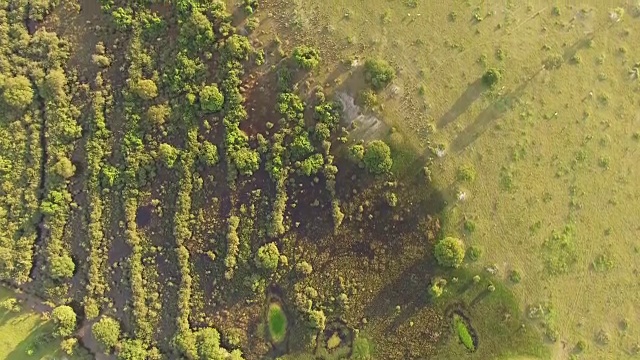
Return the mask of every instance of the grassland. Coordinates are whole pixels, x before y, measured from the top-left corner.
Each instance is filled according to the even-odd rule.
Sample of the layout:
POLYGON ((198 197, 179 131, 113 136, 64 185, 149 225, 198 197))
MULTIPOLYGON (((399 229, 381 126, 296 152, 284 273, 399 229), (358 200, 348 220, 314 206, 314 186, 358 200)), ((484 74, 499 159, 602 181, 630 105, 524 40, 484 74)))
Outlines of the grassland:
MULTIPOLYGON (((376 55, 391 61, 398 73, 397 88, 386 90, 384 105, 378 112, 389 125, 397 127, 404 138, 419 152, 430 152, 429 147, 444 149, 431 172, 449 201, 446 232, 460 234, 468 244, 483 248, 482 258, 469 268, 480 270, 496 266, 497 276, 508 282, 514 269, 522 280, 510 286, 523 309, 531 309, 532 322, 539 325, 553 345, 557 359, 577 354, 575 346, 580 339, 588 344, 582 355, 586 358, 627 358, 637 350, 638 283, 634 280, 638 258, 637 227, 634 220, 640 204, 636 182, 639 140, 637 63, 640 55, 634 40, 640 30, 637 5, 630 2, 585 1, 578 4, 561 2, 469 1, 449 2, 363 1, 359 2, 327 1, 320 3, 293 0, 289 1, 269 1, 273 25, 285 33, 288 29, 302 41, 317 43, 327 58, 350 61, 376 55), (499 69, 503 77, 495 89, 484 88, 479 80, 487 68, 499 69), (458 173, 465 168, 476 174, 474 182, 465 181, 458 173), (598 344, 596 336, 603 333, 609 334, 608 344, 598 344), (560 59, 559 67, 545 66, 550 58, 560 59), (620 19, 613 10, 619 6, 625 11, 620 19), (460 193, 465 193, 465 201, 457 201, 460 193)), ((330 61, 323 70, 329 85, 348 83, 353 72, 346 67, 332 67, 330 61)))
MULTIPOLYGON (((20 305, 20 311, 4 311, 0 312, 0 358, 21 360, 26 359, 53 359, 64 355, 59 349, 60 345, 60 341, 42 341, 42 338, 50 334, 53 330, 53 326, 50 321, 47 321, 42 318, 42 314, 27 307, 20 305)), ((0 302, 15 298, 14 292, 4 287, 0 286, 0 302)))

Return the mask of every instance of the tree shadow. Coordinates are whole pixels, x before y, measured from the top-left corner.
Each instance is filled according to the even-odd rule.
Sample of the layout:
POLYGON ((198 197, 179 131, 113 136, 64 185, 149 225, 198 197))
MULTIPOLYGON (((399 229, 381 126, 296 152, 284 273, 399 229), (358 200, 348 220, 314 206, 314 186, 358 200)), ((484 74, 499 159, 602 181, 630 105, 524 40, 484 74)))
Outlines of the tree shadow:
POLYGON ((470 84, 465 91, 452 106, 449 111, 442 116, 437 123, 438 128, 442 128, 453 122, 475 102, 487 88, 487 86, 483 84, 481 76, 470 84))
POLYGON ((45 357, 45 355, 52 355, 57 351, 59 342, 53 335, 53 327, 49 322, 44 324, 38 325, 31 329, 29 336, 23 340, 7 355, 6 359, 19 359, 28 357, 38 359, 45 357))

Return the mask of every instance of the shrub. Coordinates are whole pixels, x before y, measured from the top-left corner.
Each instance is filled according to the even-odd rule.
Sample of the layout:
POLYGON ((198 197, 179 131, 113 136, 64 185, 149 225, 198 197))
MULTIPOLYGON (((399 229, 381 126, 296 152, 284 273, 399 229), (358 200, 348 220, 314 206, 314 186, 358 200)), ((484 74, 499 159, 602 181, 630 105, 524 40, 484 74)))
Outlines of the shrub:
POLYGON ((476 172, 474 168, 470 165, 466 165, 459 168, 458 169, 456 178, 459 181, 470 183, 476 180, 476 172))
POLYGON ((54 254, 50 256, 50 267, 49 271, 50 275, 53 279, 58 279, 71 278, 75 270, 75 265, 72 258, 67 254, 62 254, 60 255, 54 254))
POLYGON ((297 65, 301 68, 307 70, 311 70, 315 68, 319 65, 320 59, 320 55, 318 50, 305 45, 296 47, 293 51, 293 57, 297 65))
POLYGON ((218 87, 214 84, 215 85, 204 86, 200 93, 199 93, 201 109, 208 112, 217 112, 221 110, 223 106, 224 100, 223 94, 219 91, 218 87))
POLYGON ((208 141, 204 141, 201 145, 200 156, 199 158, 201 162, 207 166, 213 166, 217 164, 219 160, 218 150, 216 145, 211 143, 208 141))
POLYGON ((395 72, 393 68, 385 61, 380 59, 367 59, 364 65, 365 76, 365 80, 376 90, 380 90, 390 84, 395 77, 395 72))
POLYGON ((349 153, 352 158, 357 161, 362 161, 364 157, 364 150, 365 152, 364 146, 359 144, 354 144, 356 145, 352 145, 349 149, 349 153))
POLYGON ((390 207, 394 207, 397 206, 398 199, 396 194, 392 192, 386 192, 385 195, 385 199, 387 203, 390 207))
POLYGON ((171 145, 166 143, 161 143, 158 148, 158 153, 160 158, 165 164, 169 168, 173 168, 174 165, 178 157, 179 152, 176 148, 171 145))
POLYGON ((241 148, 231 154, 234 164, 237 169, 242 175, 249 176, 253 174, 259 167, 260 162, 260 158, 258 153, 248 148, 241 148))
POLYGON ((53 171, 62 178, 67 179, 71 178, 74 174, 76 169, 75 165, 66 157, 62 157, 53 167, 53 171))
POLYGON ((62 305, 57 307, 53 310, 51 315, 55 326, 54 334, 61 337, 67 337, 73 334, 75 330, 77 318, 75 312, 70 306, 62 305))
POLYGON ((363 161, 368 171, 373 174, 381 174, 389 171, 393 165, 393 161, 391 157, 391 152, 389 146, 381 140, 375 140, 366 145, 363 156, 363 161))
POLYGON ((78 343, 78 339, 76 338, 70 338, 63 340, 60 344, 60 348, 64 353, 68 355, 72 355, 75 351, 77 347, 78 343))
POLYGON ((157 126, 163 125, 169 116, 171 112, 171 108, 166 104, 159 104, 157 105, 152 105, 147 111, 147 118, 149 122, 157 126))
POLYGON ((359 94, 359 102, 365 107, 370 109, 378 105, 378 100, 377 96, 375 92, 369 89, 364 89, 366 90, 362 90, 359 94))
POLYGON ((311 327, 320 331, 324 331, 326 324, 326 317, 323 311, 321 310, 312 310, 307 313, 309 314, 308 315, 309 323, 311 327))
POLYGON ((521 273, 517 270, 512 270, 509 275, 509 278, 511 282, 515 283, 519 283, 521 280, 521 273))
POLYGON ((103 317, 97 322, 92 325, 92 333, 96 340, 108 351, 117 345, 120 337, 120 325, 118 321, 112 318, 108 317, 103 317))
POLYGON ((259 267, 271 272, 276 270, 279 262, 280 254, 276 244, 272 242, 264 245, 259 248, 256 255, 256 262, 259 267))
POLYGON ((462 264, 465 254, 464 243, 460 240, 456 238, 450 237, 446 237, 437 243, 434 250, 436 259, 441 266, 454 268, 458 268, 462 264))
POLYGON ((149 100, 154 98, 158 96, 158 91, 157 86, 153 80, 149 79, 140 79, 134 84, 132 86, 131 90, 139 97, 144 100, 149 100))
POLYGON ((10 107, 21 111, 31 104, 34 95, 31 83, 25 76, 20 75, 18 76, 5 79, 3 89, 3 102, 10 107))
POLYGON ((480 258, 482 254, 482 250, 480 247, 473 245, 468 248, 466 254, 467 258, 471 261, 476 261, 480 258))
POLYGON ((117 356, 118 360, 138 360, 147 359, 147 351, 145 346, 142 341, 137 339, 136 340, 128 339, 123 341, 117 356))
POLYGON ((482 82, 487 86, 492 87, 500 81, 501 77, 501 73, 496 69, 490 68, 492 69, 488 69, 483 75, 482 78, 482 82))
POLYGON ((438 298, 443 294, 444 290, 445 287, 447 283, 445 279, 439 278, 437 278, 432 281, 431 287, 430 285, 429 290, 429 294, 433 299, 438 298))
POLYGON ((303 275, 310 275, 313 271, 313 267, 308 262, 304 261, 301 262, 297 264, 296 265, 296 270, 303 275))

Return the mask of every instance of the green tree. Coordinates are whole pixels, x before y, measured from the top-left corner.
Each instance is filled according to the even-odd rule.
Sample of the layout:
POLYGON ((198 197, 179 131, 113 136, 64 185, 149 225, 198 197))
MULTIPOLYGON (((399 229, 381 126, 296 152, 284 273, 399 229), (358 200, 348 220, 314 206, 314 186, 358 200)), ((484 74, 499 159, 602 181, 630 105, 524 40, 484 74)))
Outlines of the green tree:
POLYGON ((446 237, 437 243, 434 250, 436 259, 441 266, 453 268, 458 268, 462 263, 464 259, 465 254, 465 250, 464 243, 459 239, 452 237, 446 237))
POLYGON ((160 126, 164 124, 166 120, 169 116, 171 112, 171 108, 165 103, 163 104, 151 105, 147 111, 147 118, 150 123, 156 126, 160 126))
POLYGON ((214 84, 215 85, 204 86, 199 94, 200 100, 200 104, 203 111, 212 112, 217 112, 221 110, 223 106, 224 100, 223 94, 219 91, 218 86, 214 84))
POLYGON ((53 254, 49 257, 50 264, 49 275, 54 279, 60 279, 71 278, 75 270, 75 265, 72 258, 68 254, 64 253, 59 255, 57 254, 53 254))
POLYGON ((278 248, 274 242, 263 245, 259 248, 256 255, 256 262, 259 267, 272 272, 276 270, 279 262, 280 254, 278 248))
POLYGON ((308 315, 309 323, 312 328, 317 329, 320 331, 324 331, 326 324, 326 317, 323 311, 321 310, 312 310, 308 312, 308 315))
POLYGON ((499 70, 491 68, 492 69, 488 69, 483 75, 482 78, 482 82, 487 86, 492 87, 499 82, 501 78, 501 74, 499 70))
POLYGON ((119 340, 121 331, 119 322, 111 317, 102 317, 100 320, 92 325, 92 333, 96 340, 108 351, 117 345, 119 340))
POLYGON ((153 80, 149 79, 140 79, 132 85, 132 91, 139 97, 144 100, 149 100, 154 98, 158 96, 158 91, 157 86, 153 80))
POLYGON ((34 95, 30 80, 24 76, 18 74, 18 76, 5 79, 3 89, 3 100, 6 105, 17 110, 22 110, 31 104, 34 95))
POLYGON ((46 75, 42 83, 42 86, 40 92, 43 97, 48 100, 54 100, 58 99, 64 95, 64 87, 66 84, 66 77, 64 71, 61 69, 53 69, 46 75))
POLYGON ((65 305, 62 305, 55 308, 52 312, 51 316, 55 326, 55 335, 62 337, 66 337, 72 335, 76 328, 77 317, 73 309, 69 306, 65 305))
POLYGON ((244 147, 234 152, 231 155, 235 165, 238 170, 242 175, 249 176, 253 174, 259 167, 260 162, 260 158, 258 153, 246 147, 244 147))
POLYGON ((296 135, 293 140, 289 148, 290 149, 291 159, 295 161, 299 160, 304 158, 313 152, 314 148, 306 132, 303 131, 296 135))
POLYGON ((226 350, 220 348, 220 335, 218 331, 214 328, 209 327, 201 329, 197 332, 197 342, 198 354, 201 359, 223 359, 225 355, 226 350))
POLYGON ((300 170, 304 175, 309 176, 315 174, 323 168, 324 162, 324 157, 320 154, 314 154, 309 157, 300 163, 300 170))
POLYGON ((147 360, 147 350, 145 346, 141 340, 137 339, 127 339, 122 342, 117 356, 118 360, 147 360))
POLYGON ((174 165, 178 157, 179 152, 176 148, 171 145, 166 143, 161 143, 158 148, 158 152, 159 156, 168 168, 173 168, 174 165))
POLYGON ((207 166, 213 166, 217 164, 219 160, 218 150, 216 145, 208 141, 204 141, 201 146, 199 158, 201 162, 207 166))
POLYGON ((66 157, 61 157, 58 161, 53 167, 53 171, 58 175, 65 179, 71 178, 75 173, 76 168, 74 164, 66 157))
POLYGON ((353 144, 349 149, 349 153, 352 158, 357 161, 362 161, 364 157, 364 154, 365 150, 363 145, 359 144, 353 144))
POLYGON ((226 55, 234 59, 239 60, 248 60, 249 55, 252 49, 252 47, 247 37, 235 34, 226 39, 225 45, 226 55))
POLYGON ((365 75, 365 80, 376 90, 381 90, 392 82, 395 77, 395 72, 393 68, 384 60, 380 59, 369 59, 365 61, 364 67, 365 75))
POLYGON ((318 50, 304 45, 296 47, 293 51, 293 57, 298 67, 307 70, 311 70, 315 68, 319 65, 320 59, 320 54, 318 50))
POLYGON ((389 146, 384 142, 380 140, 375 140, 366 145, 363 156, 363 161, 368 171, 373 174, 381 174, 389 171, 393 165, 393 161, 391 157, 391 152, 389 146))

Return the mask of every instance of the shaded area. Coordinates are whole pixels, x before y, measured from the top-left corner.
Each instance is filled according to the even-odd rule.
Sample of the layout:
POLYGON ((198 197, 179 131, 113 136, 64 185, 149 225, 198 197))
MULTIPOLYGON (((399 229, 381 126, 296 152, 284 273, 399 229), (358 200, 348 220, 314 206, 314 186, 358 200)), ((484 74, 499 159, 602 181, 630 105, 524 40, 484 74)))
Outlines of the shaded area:
POLYGON ((449 111, 440 118, 437 123, 438 128, 442 128, 455 121, 462 113, 466 112, 469 108, 481 95, 487 88, 487 86, 483 84, 481 76, 470 84, 465 91, 452 106, 449 111))

